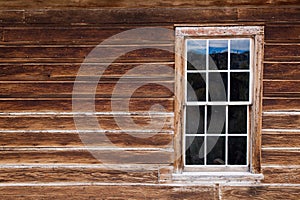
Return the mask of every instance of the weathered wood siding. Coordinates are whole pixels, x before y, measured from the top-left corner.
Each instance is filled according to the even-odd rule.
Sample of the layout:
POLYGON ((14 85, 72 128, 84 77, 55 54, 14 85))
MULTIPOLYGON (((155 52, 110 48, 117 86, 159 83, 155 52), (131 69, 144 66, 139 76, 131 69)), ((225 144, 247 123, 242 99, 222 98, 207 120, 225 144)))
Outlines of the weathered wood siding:
MULTIPOLYGON (((140 199, 144 198, 155 199, 161 198, 168 199, 254 199, 296 199, 300 192, 300 47, 300 9, 298 0, 290 0, 198 1, 179 0, 151 1, 134 0, 130 1, 106 1, 84 0, 60 1, 56 0, 42 1, 31 0, 25 1, 0 1, 0 146, 0 195, 2 199, 54 199, 92 199, 97 198, 140 199), (95 109, 99 121, 105 134, 94 131, 83 133, 91 138, 98 137, 87 145, 83 144, 76 130, 72 112, 72 97, 73 85, 79 68, 84 59, 96 45, 115 34, 138 27, 160 27, 173 29, 175 24, 216 24, 265 25, 263 104, 262 169, 265 179, 258 185, 232 186, 208 184, 203 186, 197 184, 186 186, 170 185, 167 180, 172 168, 174 150, 173 146, 174 126, 174 93, 159 83, 174 87, 174 74, 154 70, 157 66, 164 65, 174 68, 174 39, 174 35, 163 35, 159 41, 140 41, 138 37, 133 41, 114 41, 110 47, 118 51, 130 42, 142 47, 146 43, 151 43, 154 48, 136 50, 121 57, 109 66, 99 83, 96 92, 95 109), (125 130, 120 130, 114 119, 116 113, 123 120, 133 119, 140 127, 145 126, 151 122, 166 120, 163 128, 157 133, 153 130, 136 129, 129 123, 125 130), (149 64, 149 72, 135 74, 119 85, 124 85, 124 93, 119 93, 111 100, 111 95, 118 80, 123 74, 137 66, 145 63, 149 64), (126 88, 146 78, 159 84, 148 84, 134 92, 133 96, 129 96, 126 88), (155 103, 164 106, 165 110, 156 114, 150 120, 148 111, 155 103), (130 99, 129 113, 122 113, 125 99, 130 99), (170 52, 155 49, 155 45, 169 48, 170 52), (101 156, 102 162, 95 158, 89 151, 101 156), (112 110, 111 101, 120 106, 112 110), (122 153, 115 151, 114 147, 123 148, 122 153), (116 163, 116 158, 124 162, 116 163)), ((99 60, 98 66, 105 65, 105 60, 99 60)), ((89 103, 82 99, 82 106, 89 103)))

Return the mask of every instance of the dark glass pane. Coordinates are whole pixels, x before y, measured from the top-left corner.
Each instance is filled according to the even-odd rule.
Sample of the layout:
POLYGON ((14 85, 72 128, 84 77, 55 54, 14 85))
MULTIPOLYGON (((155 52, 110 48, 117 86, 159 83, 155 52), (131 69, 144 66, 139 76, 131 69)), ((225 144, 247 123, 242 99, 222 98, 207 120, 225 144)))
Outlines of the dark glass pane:
POLYGON ((185 161, 187 165, 203 165, 204 163, 204 145, 203 140, 204 142, 204 137, 186 137, 186 152, 185 161))
POLYGON ((229 122, 228 127, 228 133, 231 134, 246 134, 247 132, 247 106, 229 106, 228 111, 229 122))
POLYGON ((207 164, 210 165, 224 165, 225 163, 225 138, 223 137, 207 137, 207 164))
POLYGON ((217 134, 224 133, 225 133, 226 112, 226 106, 208 106, 207 109, 207 133, 217 134))
POLYGON ((205 70, 206 68, 206 40, 188 40, 187 43, 187 69, 190 70, 205 70))
POLYGON ((246 165, 247 153, 247 137, 228 137, 228 164, 233 165, 246 165))
POLYGON ((227 101, 227 79, 228 81, 227 73, 221 72, 223 73, 215 72, 213 73, 209 73, 209 101, 227 101))
POLYGON ((187 101, 206 101, 206 88, 205 77, 205 73, 188 73, 187 76, 188 81, 187 86, 187 101))
POLYGON ((228 40, 210 40, 209 43, 209 69, 214 70, 224 70, 228 68, 228 40))
POLYGON ((186 134, 203 134, 204 132, 204 106, 187 106, 186 109, 186 134))
POLYGON ((230 74, 230 101, 249 101, 249 73, 247 72, 236 72, 230 74))
POLYGON ((249 69, 249 64, 250 58, 249 53, 250 55, 250 40, 248 39, 245 39, 241 40, 231 40, 230 53, 231 58, 230 59, 230 63, 231 69, 249 69))

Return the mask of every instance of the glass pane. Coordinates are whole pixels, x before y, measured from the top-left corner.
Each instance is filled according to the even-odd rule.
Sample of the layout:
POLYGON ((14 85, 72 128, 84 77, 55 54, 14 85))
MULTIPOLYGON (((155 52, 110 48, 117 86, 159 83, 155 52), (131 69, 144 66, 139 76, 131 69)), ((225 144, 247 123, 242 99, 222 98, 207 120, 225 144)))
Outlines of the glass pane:
POLYGON ((225 137, 207 137, 207 164, 210 165, 225 165, 225 137))
POLYGON ((250 40, 248 39, 244 39, 242 40, 231 40, 230 53, 230 63, 231 69, 249 69, 250 51, 250 40))
POLYGON ((247 137, 228 137, 228 164, 233 165, 246 165, 247 153, 247 137))
POLYGON ((247 106, 229 106, 228 111, 229 122, 228 127, 228 133, 235 134, 246 134, 247 132, 247 106))
POLYGON ((207 109, 207 133, 217 134, 224 133, 225 133, 226 112, 226 106, 208 106, 207 109))
POLYGON ((204 147, 203 140, 204 142, 204 137, 186 137, 186 152, 185 161, 187 165, 203 165, 204 163, 204 147))
POLYGON ((210 40, 209 43, 209 69, 214 70, 223 70, 227 69, 228 65, 228 40, 210 40))
POLYGON ((188 81, 187 84, 187 101, 206 101, 206 92, 205 73, 188 73, 187 76, 188 81))
POLYGON ((206 40, 187 40, 187 69, 190 70, 205 70, 206 68, 206 40))
POLYGON ((227 73, 221 72, 222 73, 216 72, 212 73, 209 73, 209 101, 227 101, 227 79, 228 81, 227 73))
POLYGON ((236 72, 230 74, 230 101, 249 101, 249 73, 247 72, 236 72))
POLYGON ((204 132, 204 106, 187 106, 186 109, 186 134, 203 134, 204 132))

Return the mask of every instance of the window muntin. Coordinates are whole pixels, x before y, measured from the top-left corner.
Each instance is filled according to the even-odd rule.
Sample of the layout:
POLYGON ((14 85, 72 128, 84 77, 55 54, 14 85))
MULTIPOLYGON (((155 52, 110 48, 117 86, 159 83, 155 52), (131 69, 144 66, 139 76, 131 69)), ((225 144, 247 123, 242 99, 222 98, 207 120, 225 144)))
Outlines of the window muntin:
POLYGON ((252 39, 248 37, 234 38, 219 38, 187 38, 185 41, 186 56, 187 60, 184 71, 185 79, 184 118, 185 121, 184 142, 185 149, 183 161, 185 167, 194 167, 217 168, 222 167, 248 170, 249 162, 249 108, 252 98, 252 63, 251 59, 252 53, 252 39))

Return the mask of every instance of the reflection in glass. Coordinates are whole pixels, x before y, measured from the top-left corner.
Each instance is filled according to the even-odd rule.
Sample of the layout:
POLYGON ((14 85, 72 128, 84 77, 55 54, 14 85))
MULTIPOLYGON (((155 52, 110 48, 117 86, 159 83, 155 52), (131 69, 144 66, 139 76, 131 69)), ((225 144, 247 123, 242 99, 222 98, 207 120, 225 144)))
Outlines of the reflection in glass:
POLYGON ((247 132, 247 106, 229 106, 228 111, 228 133, 231 134, 246 134, 247 132))
POLYGON ((210 165, 224 165, 225 163, 225 137, 207 137, 207 164, 210 165))
POLYGON ((186 152, 185 161, 187 165, 203 165, 204 163, 204 147, 203 140, 204 142, 204 137, 186 137, 186 152))
POLYGON ((222 73, 217 72, 215 73, 209 73, 209 101, 227 101, 227 79, 228 81, 227 73, 221 72, 222 73))
POLYGON ((230 101, 249 101, 249 72, 237 72, 233 73, 233 71, 230 75, 230 101))
POLYGON ((207 109, 207 133, 216 134, 225 133, 226 112, 226 106, 208 106, 207 109))
POLYGON ((247 154, 246 151, 247 153, 246 147, 247 149, 247 137, 228 137, 228 164, 233 165, 246 165, 247 154))
POLYGON ((186 134, 203 134, 204 132, 204 106, 187 106, 186 109, 186 134))
POLYGON ((187 40, 187 69, 190 70, 205 70, 206 68, 206 40, 187 40))
POLYGON ((223 70, 227 69, 228 65, 228 40, 209 40, 209 69, 214 70, 223 70))
POLYGON ((249 62, 250 58, 249 54, 250 50, 250 40, 248 39, 242 39, 238 40, 231 40, 230 53, 230 63, 231 69, 249 69, 249 62))
POLYGON ((205 73, 189 73, 187 74, 188 84, 189 84, 187 88, 187 101, 206 101, 206 88, 205 77, 205 73))

